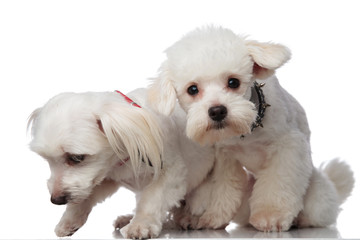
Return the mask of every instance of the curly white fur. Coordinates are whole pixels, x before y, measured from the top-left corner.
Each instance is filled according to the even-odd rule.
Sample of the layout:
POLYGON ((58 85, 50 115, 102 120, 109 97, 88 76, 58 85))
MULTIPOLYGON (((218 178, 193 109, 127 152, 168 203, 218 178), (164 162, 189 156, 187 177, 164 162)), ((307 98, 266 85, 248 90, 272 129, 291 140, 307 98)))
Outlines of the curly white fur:
POLYGON ((196 227, 206 227, 215 228, 229 221, 227 209, 238 208, 245 212, 240 212, 236 220, 250 214, 249 221, 254 227, 262 231, 287 231, 295 221, 300 226, 324 226, 335 222, 341 202, 350 195, 354 182, 352 173, 345 163, 335 161, 323 170, 316 170, 312 164, 310 144, 310 133, 305 112, 298 102, 282 88, 274 75, 275 70, 280 67, 290 59, 290 50, 283 45, 271 43, 263 43, 248 40, 224 28, 211 26, 195 29, 166 50, 167 58, 161 67, 159 75, 150 86, 150 100, 158 111, 168 115, 172 112, 177 100, 187 114, 186 132, 188 137, 199 143, 215 146, 217 159, 211 182, 203 184, 187 201, 195 207, 188 206, 190 213, 208 219, 196 227), (266 83, 263 89, 266 101, 272 106, 267 109, 263 122, 264 128, 258 128, 251 132, 251 126, 257 116, 256 103, 251 101, 251 88, 255 80, 266 83), (236 175, 240 170, 242 165, 256 178, 254 182, 236 175), (343 168, 343 172, 333 171, 337 167, 343 168), (211 224, 215 217, 219 223, 211 224), (244 205, 249 204, 250 212, 244 205))

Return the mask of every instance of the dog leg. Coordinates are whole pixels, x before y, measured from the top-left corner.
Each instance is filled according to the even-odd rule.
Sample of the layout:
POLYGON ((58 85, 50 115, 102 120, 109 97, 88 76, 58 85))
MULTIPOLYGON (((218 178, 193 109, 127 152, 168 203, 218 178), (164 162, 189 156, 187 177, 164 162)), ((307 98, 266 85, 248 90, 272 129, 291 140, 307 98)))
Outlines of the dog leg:
POLYGON ((175 223, 185 230, 191 230, 198 229, 197 227, 199 220, 200 216, 202 216, 207 208, 210 204, 210 200, 213 187, 214 189, 214 183, 212 179, 212 174, 209 174, 207 178, 197 187, 190 192, 185 198, 184 204, 181 207, 172 209, 172 212, 175 223))
POLYGON ((305 196, 304 204, 304 208, 299 215, 296 223, 298 227, 323 227, 328 226, 336 222, 337 217, 340 211, 340 206, 346 199, 350 195, 354 185, 354 180, 353 173, 347 164, 337 159, 335 159, 322 166, 318 169, 314 169, 309 187, 305 196))
POLYGON ((126 238, 136 238, 140 239, 145 238, 153 238, 158 236, 162 229, 162 225, 166 217, 167 211, 169 211, 172 207, 180 205, 180 200, 182 200, 186 192, 186 185, 183 183, 186 182, 186 169, 181 160, 175 160, 175 161, 170 164, 170 168, 166 168, 169 166, 164 165, 164 172, 160 174, 159 178, 155 180, 151 183, 137 195, 137 204, 134 217, 133 218, 128 225, 120 229, 121 234, 126 238))
POLYGON ((201 216, 197 225, 197 229, 207 228, 208 229, 223 229, 228 225, 236 213, 240 206, 244 191, 246 191, 248 184, 248 177, 246 172, 237 160, 227 158, 226 160, 225 155, 222 156, 220 151, 218 151, 217 161, 214 168, 213 174, 210 181, 212 181, 213 185, 210 198, 210 201, 204 212, 201 216))
POLYGON ((250 199, 250 207, 251 211, 250 222, 254 227, 261 231, 287 231, 291 226, 294 219, 303 208, 303 198, 306 192, 312 172, 313 167, 311 162, 310 149, 306 137, 298 133, 291 133, 277 141, 277 143, 271 146, 271 153, 268 157, 268 161, 264 163, 264 169, 260 170, 256 175, 256 181, 252 195, 250 199))
POLYGON ((58 237, 62 237, 69 236, 73 235, 78 229, 84 225, 92 209, 97 203, 101 202, 114 193, 118 189, 120 185, 114 181, 108 180, 104 180, 101 184, 95 187, 92 194, 85 200, 80 203, 68 203, 65 211, 61 219, 55 228, 55 232, 58 237))
POLYGON ((254 183, 255 183, 255 179, 253 175, 249 173, 247 173, 248 175, 248 184, 246 189, 243 193, 243 197, 241 203, 241 205, 236 214, 232 220, 234 222, 240 226, 247 226, 249 225, 250 211, 249 200, 253 191, 254 183))
MULTIPOLYGON (((191 230, 196 229, 199 220, 199 216, 191 213, 191 211, 189 208, 190 205, 191 207, 191 203, 185 202, 186 205, 178 208, 174 208, 171 212, 173 217, 174 224, 180 228, 180 229, 187 230, 191 230)), ((188 200, 188 197, 185 197, 186 201, 188 200)))
POLYGON ((84 225, 90 212, 91 212, 92 206, 87 202, 89 201, 85 201, 82 203, 78 204, 74 204, 70 203, 68 204, 64 213, 60 221, 57 225, 55 229, 55 232, 58 237, 64 237, 73 235, 78 229, 84 225))
POLYGON ((226 227, 233 218, 241 204, 243 192, 247 190, 248 183, 247 174, 237 160, 231 159, 226 159, 225 155, 218 151, 217 161, 212 172, 207 179, 186 198, 185 214, 180 215, 177 220, 181 227, 185 229, 221 229, 226 227))

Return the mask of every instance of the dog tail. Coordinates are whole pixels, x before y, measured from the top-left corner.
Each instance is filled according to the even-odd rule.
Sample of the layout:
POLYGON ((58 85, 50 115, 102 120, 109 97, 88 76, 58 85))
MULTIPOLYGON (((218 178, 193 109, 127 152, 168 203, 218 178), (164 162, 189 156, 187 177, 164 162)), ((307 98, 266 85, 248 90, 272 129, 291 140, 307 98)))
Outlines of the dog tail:
POLYGON ((344 203, 346 199, 350 196, 355 183, 354 175, 353 172, 350 167, 347 163, 338 159, 334 159, 320 166, 320 169, 324 172, 334 185, 338 195, 338 199, 339 203, 340 204, 344 203))

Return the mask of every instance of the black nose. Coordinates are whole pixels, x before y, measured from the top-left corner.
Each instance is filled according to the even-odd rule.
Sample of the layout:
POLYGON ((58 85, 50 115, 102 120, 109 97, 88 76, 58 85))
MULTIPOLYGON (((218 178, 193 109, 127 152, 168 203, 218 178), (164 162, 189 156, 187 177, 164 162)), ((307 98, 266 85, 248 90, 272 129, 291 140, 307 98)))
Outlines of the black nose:
POLYGON ((54 204, 58 205, 62 205, 67 204, 68 200, 68 196, 66 195, 62 195, 64 196, 59 196, 55 197, 51 196, 51 202, 54 204))
POLYGON ((218 122, 223 120, 227 115, 227 108, 225 106, 221 105, 217 106, 216 106, 209 108, 208 113, 209 117, 213 120, 218 122))

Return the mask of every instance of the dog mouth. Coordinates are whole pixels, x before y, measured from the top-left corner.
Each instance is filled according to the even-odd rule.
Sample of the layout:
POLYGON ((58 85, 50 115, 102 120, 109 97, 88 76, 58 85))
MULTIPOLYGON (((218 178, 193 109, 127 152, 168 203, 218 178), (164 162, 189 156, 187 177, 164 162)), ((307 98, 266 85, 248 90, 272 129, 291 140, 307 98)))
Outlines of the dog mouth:
POLYGON ((229 124, 225 121, 217 122, 213 121, 213 122, 209 124, 206 130, 206 131, 215 130, 220 130, 226 128, 228 125, 229 124))

